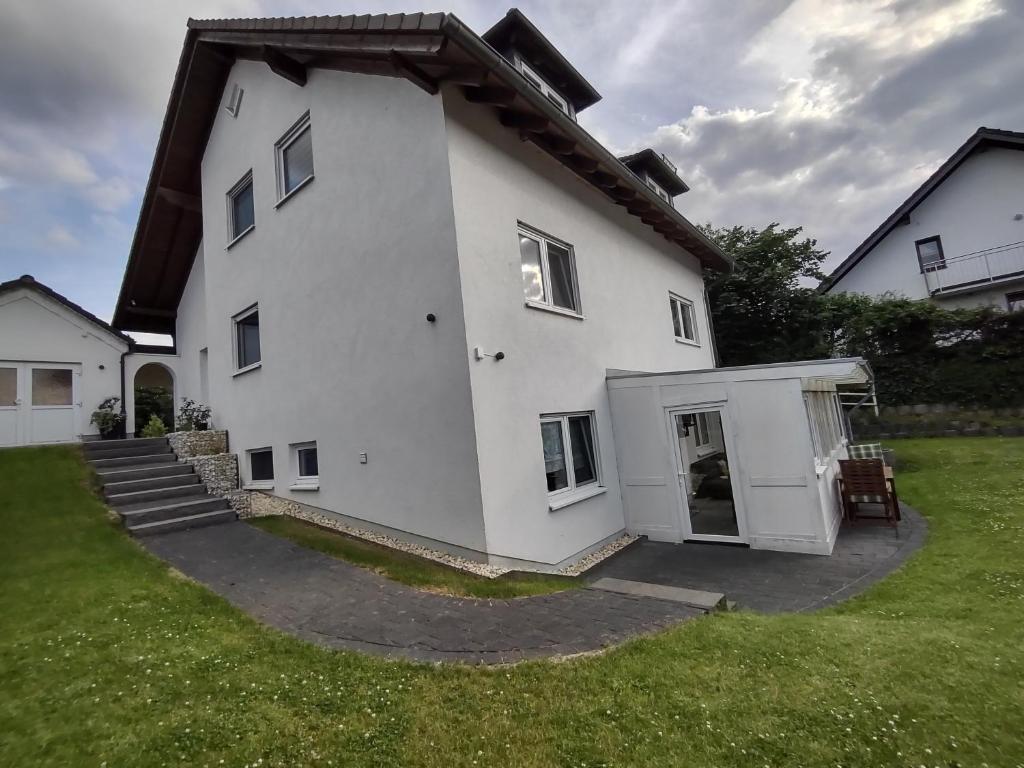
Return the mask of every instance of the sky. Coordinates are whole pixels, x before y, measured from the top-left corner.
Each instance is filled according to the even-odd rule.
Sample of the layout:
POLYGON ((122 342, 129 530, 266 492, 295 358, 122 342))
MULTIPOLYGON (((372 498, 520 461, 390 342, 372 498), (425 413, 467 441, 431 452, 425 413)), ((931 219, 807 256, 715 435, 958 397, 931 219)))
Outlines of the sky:
MULTIPOLYGON (((649 0, 646 4, 616 0, 520 0, 519 6, 600 92, 604 99, 580 115, 581 124, 614 151, 622 154, 649 146, 667 154, 691 189, 675 202, 693 223, 799 226, 832 254, 825 268, 834 267, 980 126, 1024 131, 1024 0, 649 0)), ((377 0, 171 0, 40 0, 0 0, 0 281, 28 273, 105 320, 111 317, 188 17, 207 18, 448 10, 481 33, 503 15, 507 6, 479 0, 449 0, 447 7, 418 7, 377 0)))

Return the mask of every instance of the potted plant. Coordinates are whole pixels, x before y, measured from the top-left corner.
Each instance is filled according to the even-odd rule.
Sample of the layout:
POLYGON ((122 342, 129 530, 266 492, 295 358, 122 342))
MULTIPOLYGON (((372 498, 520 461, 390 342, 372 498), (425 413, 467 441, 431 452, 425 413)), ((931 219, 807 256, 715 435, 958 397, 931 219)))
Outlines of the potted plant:
POLYGON ((102 401, 91 417, 91 423, 96 425, 99 430, 101 439, 115 439, 123 436, 124 416, 119 409, 120 397, 112 396, 102 401))

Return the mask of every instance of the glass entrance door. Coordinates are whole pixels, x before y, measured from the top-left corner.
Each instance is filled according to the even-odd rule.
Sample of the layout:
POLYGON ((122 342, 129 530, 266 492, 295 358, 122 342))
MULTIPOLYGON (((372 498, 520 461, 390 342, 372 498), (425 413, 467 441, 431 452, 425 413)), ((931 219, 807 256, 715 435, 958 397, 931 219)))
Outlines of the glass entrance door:
POLYGON ((684 532, 688 528, 687 538, 699 540, 735 542, 742 540, 734 494, 734 487, 721 411, 716 409, 672 413, 672 419, 680 493, 684 506, 684 532))

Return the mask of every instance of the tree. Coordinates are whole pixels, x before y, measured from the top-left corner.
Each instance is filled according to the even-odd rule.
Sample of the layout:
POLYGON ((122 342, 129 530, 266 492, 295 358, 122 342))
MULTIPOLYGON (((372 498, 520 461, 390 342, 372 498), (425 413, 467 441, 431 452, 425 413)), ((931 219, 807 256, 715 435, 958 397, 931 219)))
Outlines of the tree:
POLYGON ((735 269, 730 273, 707 271, 705 280, 722 365, 745 365, 829 357, 830 348, 822 297, 815 289, 800 285, 800 279, 821 280, 824 276, 820 267, 829 254, 817 248, 817 241, 807 238, 799 239, 803 228, 782 228, 774 222, 763 229, 738 226, 716 229, 709 224, 702 227, 703 231, 735 259, 735 269))

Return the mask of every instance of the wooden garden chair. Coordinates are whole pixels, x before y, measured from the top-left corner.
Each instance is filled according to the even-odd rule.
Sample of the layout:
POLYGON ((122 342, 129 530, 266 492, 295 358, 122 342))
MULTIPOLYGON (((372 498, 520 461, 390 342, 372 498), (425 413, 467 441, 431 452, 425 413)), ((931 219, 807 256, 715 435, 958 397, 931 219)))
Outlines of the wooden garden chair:
POLYGON ((887 478, 883 461, 878 458, 840 460, 840 475, 839 484, 844 513, 851 524, 855 524, 862 519, 882 519, 895 527, 900 519, 899 507, 894 482, 887 478), (871 504, 881 506, 883 515, 865 515, 860 512, 861 504, 871 504))

